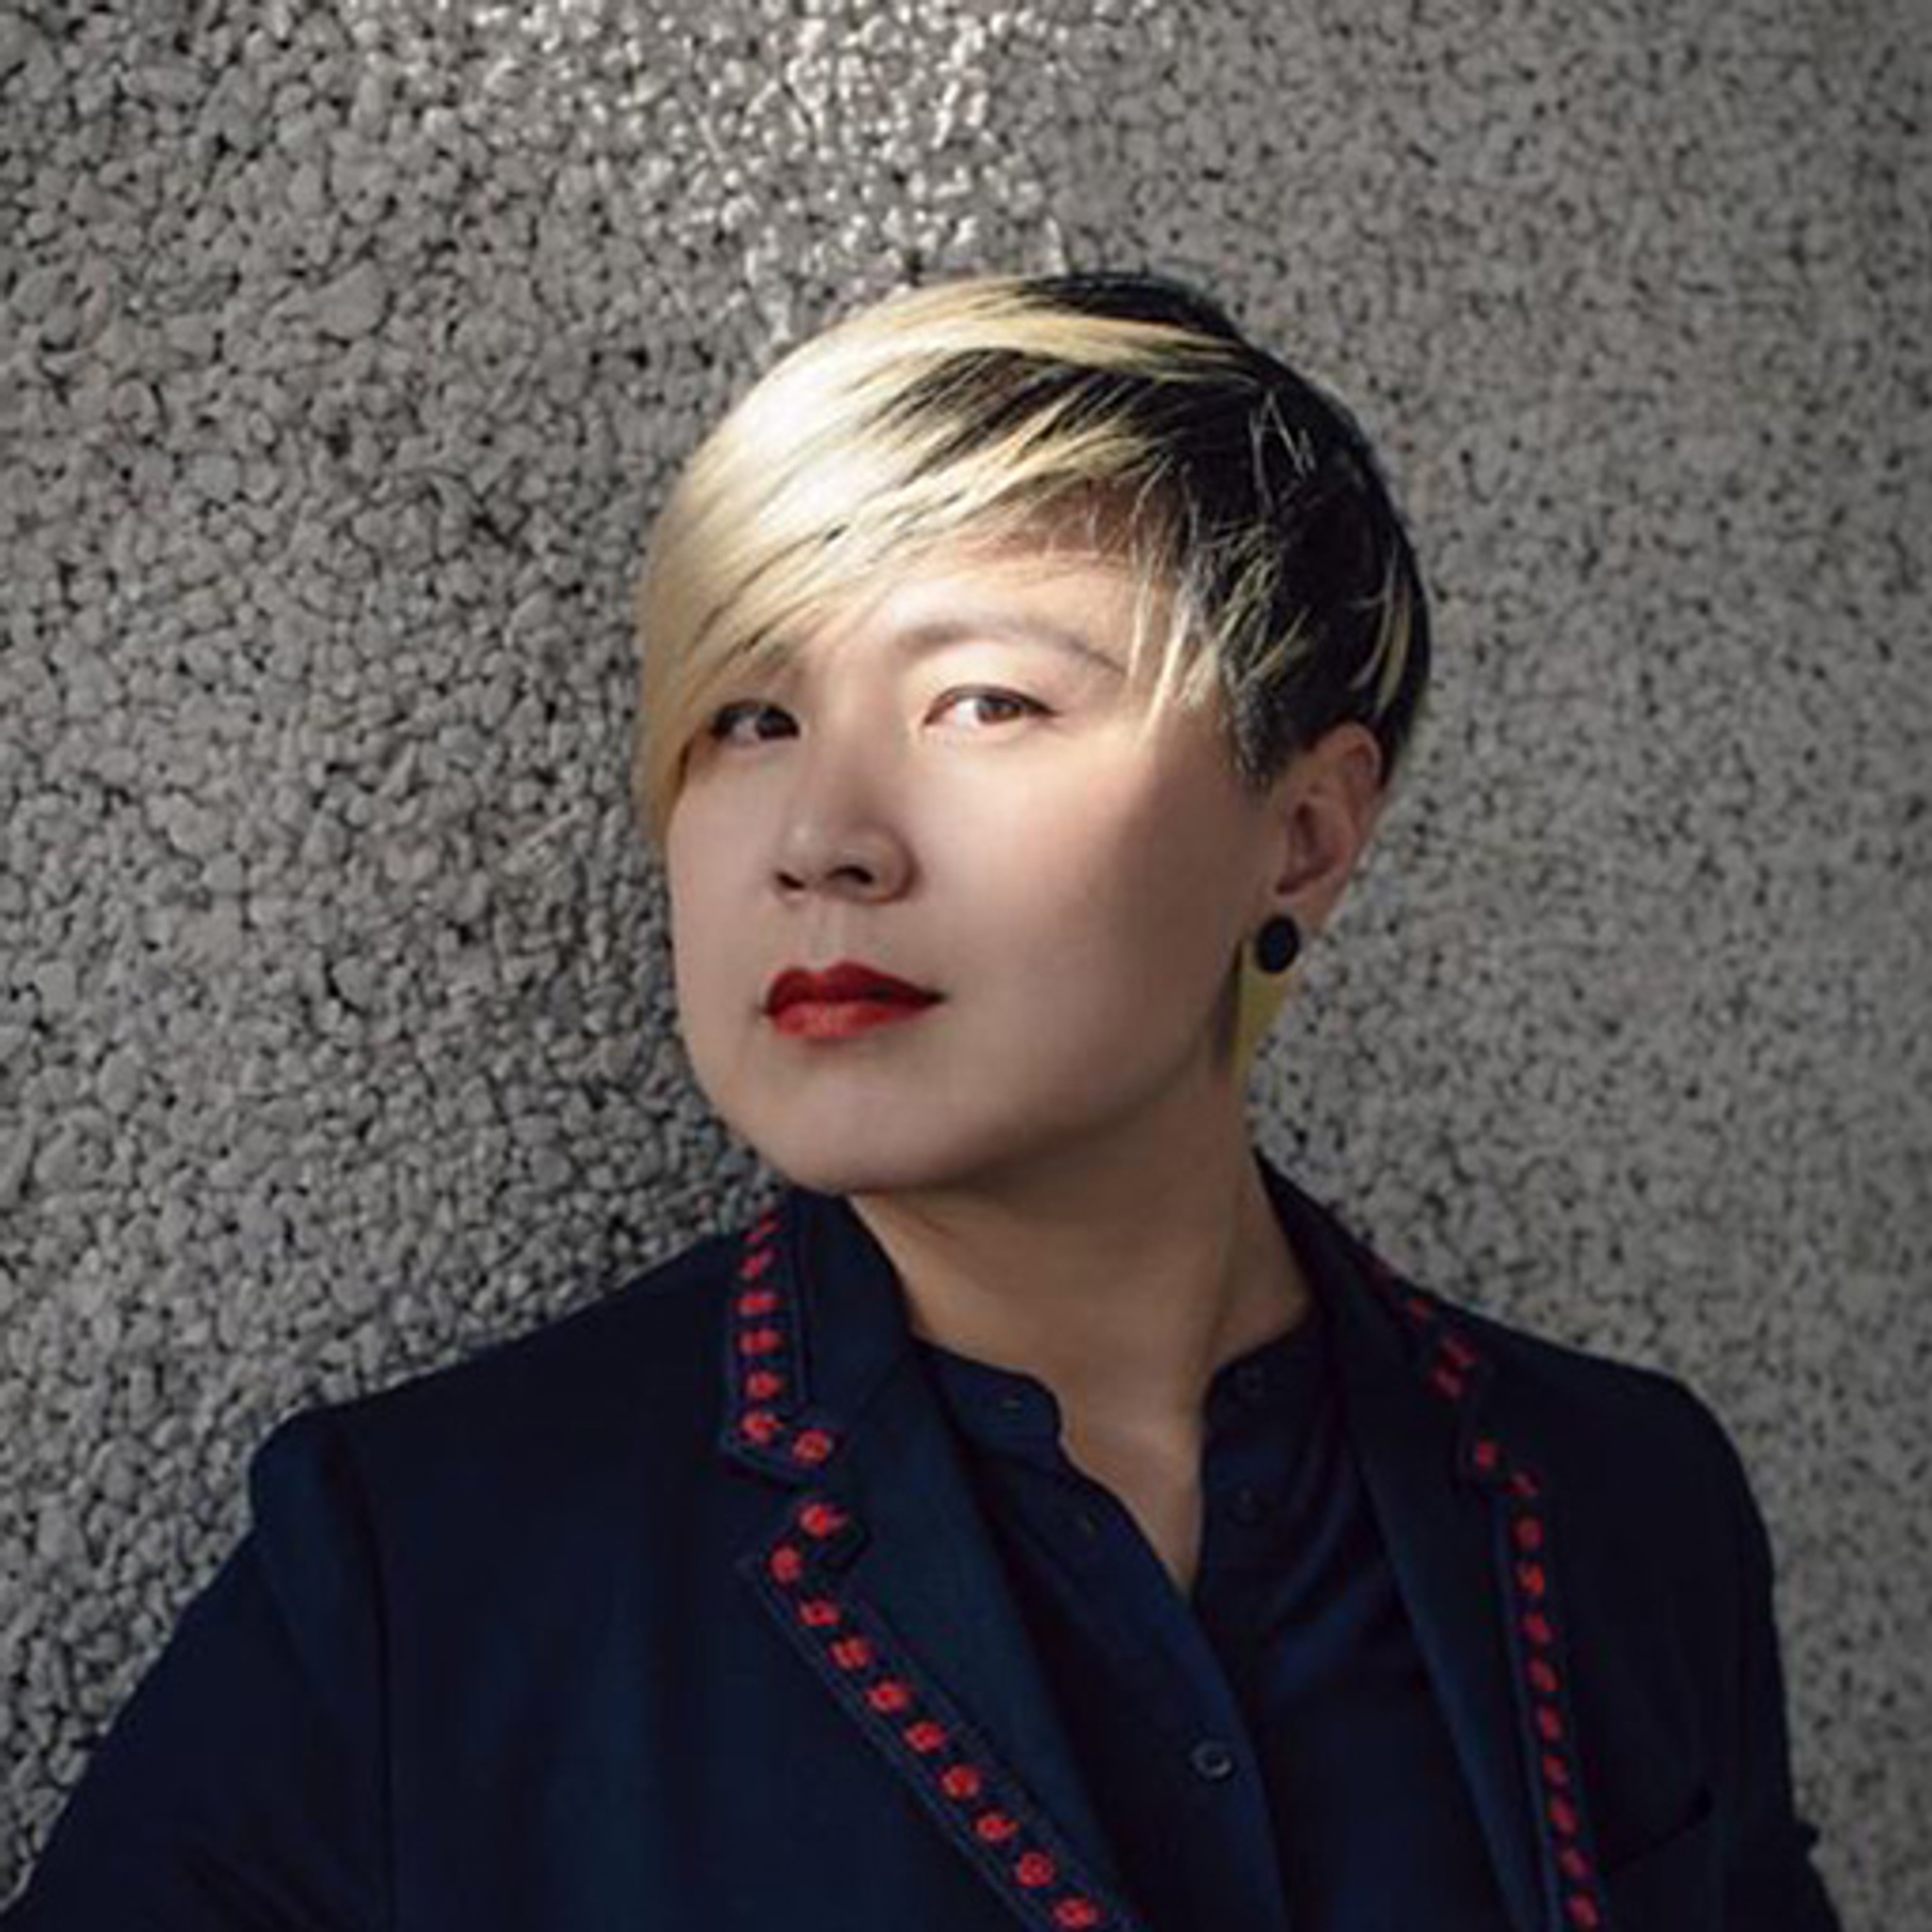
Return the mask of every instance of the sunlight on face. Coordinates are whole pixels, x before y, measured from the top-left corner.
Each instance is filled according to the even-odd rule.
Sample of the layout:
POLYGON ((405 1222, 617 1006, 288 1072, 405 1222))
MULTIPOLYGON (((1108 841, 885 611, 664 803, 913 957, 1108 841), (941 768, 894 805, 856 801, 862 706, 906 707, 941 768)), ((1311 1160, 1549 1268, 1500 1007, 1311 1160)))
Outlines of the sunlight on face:
POLYGON ((772 1165, 799 1183, 834 1193, 941 1184, 1107 1133, 1150 1105, 1222 1104, 1210 1068, 1211 1019, 1271 856, 1263 810, 1242 792, 1211 714, 1174 717, 1151 739, 1136 737, 1145 696, 1125 678, 1134 587, 1122 566, 1096 558, 940 555, 805 640, 786 675, 733 692, 696 743, 666 840, 676 996, 692 1071, 719 1115, 772 1165), (914 1017, 830 1041, 789 1038, 764 1011, 769 983, 786 966, 823 967, 857 959, 943 995, 914 1017))

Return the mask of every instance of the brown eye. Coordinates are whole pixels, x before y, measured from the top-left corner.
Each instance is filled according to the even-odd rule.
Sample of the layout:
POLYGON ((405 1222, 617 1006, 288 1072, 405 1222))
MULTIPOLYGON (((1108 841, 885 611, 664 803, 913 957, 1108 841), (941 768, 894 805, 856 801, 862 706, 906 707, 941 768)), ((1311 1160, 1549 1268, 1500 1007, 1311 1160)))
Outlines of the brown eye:
POLYGON ((939 703, 939 709, 948 709, 955 702, 964 700, 978 703, 989 702, 1016 708, 1021 714, 1045 713, 1047 708, 1035 700, 1011 691, 993 688, 968 688, 947 693, 939 703))

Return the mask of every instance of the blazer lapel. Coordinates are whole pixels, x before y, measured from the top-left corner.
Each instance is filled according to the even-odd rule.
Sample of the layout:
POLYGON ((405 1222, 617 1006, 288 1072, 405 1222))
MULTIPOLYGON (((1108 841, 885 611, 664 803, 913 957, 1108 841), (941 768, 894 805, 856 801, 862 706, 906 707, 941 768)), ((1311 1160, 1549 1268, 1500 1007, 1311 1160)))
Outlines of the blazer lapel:
POLYGON ((1329 1211, 1257 1155, 1277 1209, 1333 1319, 1347 1427, 1417 1641, 1465 1772, 1512 1924, 1520 1932, 1609 1932, 1610 1919, 1588 1818, 1570 1702, 1564 1619, 1556 1586, 1552 1487, 1507 1423, 1498 1365, 1474 1341, 1452 1306, 1405 1279, 1329 1211))
MULTIPOLYGON (((792 1187, 741 1239, 727 1320, 722 1450, 787 1488, 786 1504, 739 1565, 741 1575, 847 1714, 1021 1923, 1046 1932, 1148 1932, 1130 1906, 1043 1674, 974 1504, 957 1445, 917 1367, 900 1286, 889 1258, 844 1199, 792 1187)), ((1560 1607, 1556 1601, 1550 1486, 1490 1418, 1497 1371, 1443 1302, 1410 1284, 1257 1152, 1272 1199, 1332 1323, 1347 1427, 1419 1644, 1473 1794, 1514 1932, 1610 1932, 1574 1745, 1560 1607)))
POLYGON ((795 1492, 738 1567, 765 1607, 939 1826, 1023 1924, 1043 1932, 1149 1932, 1129 1904, 1053 1698, 977 1510, 946 1421, 918 1373, 896 1275, 888 1258, 843 1200, 795 1188, 751 1229, 741 1248, 727 1332, 727 1398, 722 1448, 795 1492))

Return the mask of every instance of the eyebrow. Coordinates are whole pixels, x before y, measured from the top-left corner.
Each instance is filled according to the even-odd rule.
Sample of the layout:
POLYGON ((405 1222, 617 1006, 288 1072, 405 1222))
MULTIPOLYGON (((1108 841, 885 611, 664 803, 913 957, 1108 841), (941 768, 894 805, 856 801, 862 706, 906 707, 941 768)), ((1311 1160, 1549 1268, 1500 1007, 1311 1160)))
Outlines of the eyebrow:
POLYGON ((896 632, 892 646, 906 656, 923 656, 958 642, 986 638, 1038 642, 1090 663, 1118 677, 1124 675, 1121 662, 1096 648, 1081 632, 1040 615, 997 609, 967 610, 918 621, 896 632))

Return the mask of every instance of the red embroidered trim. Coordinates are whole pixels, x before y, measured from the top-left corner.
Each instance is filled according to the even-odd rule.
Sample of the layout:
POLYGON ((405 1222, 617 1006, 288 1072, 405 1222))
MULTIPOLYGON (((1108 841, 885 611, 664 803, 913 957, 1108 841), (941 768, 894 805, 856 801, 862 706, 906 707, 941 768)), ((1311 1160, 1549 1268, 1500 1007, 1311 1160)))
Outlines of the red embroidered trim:
POLYGON ((1108 1903, 1046 1825, 1044 1815, 991 1751, 972 1734, 878 1618, 824 1569, 824 1554, 854 1523, 850 1511, 824 1496, 808 1496, 791 1512, 791 1526, 766 1553, 763 1570, 782 1618, 838 1694, 889 1756, 898 1758, 941 1823, 1041 1932, 1139 1932, 1127 1912, 1108 1903))
MULTIPOLYGON (((836 1583, 831 1571, 862 1529, 850 1508, 818 1492, 804 1497, 753 1574, 817 1668, 880 1746, 907 1769, 916 1789, 943 1825, 1040 1932, 1142 1932, 1138 1920, 1090 1882, 1023 1788, 951 1708, 874 1612, 836 1583)), ((818 1469, 838 1448, 838 1433, 818 1422, 806 1426, 800 1414, 795 1315, 778 1284, 775 1209, 754 1223, 744 1238, 730 1317, 735 1434, 793 1468, 818 1469)))
POLYGON ((828 1460, 839 1445, 836 1433, 822 1424, 807 1424, 801 1412, 795 1316, 774 1285, 778 1256, 774 1243, 781 1221, 776 1208, 766 1211, 747 1229, 742 1241, 731 1307, 729 1344, 733 1376, 730 1430, 737 1442, 753 1444, 786 1467, 814 1471, 828 1460))
MULTIPOLYGON (((1584 1808, 1567 1691, 1568 1672, 1548 1565, 1549 1525, 1542 1513, 1542 1486, 1532 1470, 1513 1458, 1494 1435, 1478 1436, 1469 1453, 1469 1464, 1491 1485, 1512 1556, 1507 1565, 1515 1637, 1509 1651, 1518 1667, 1519 1689, 1536 1740, 1537 1768, 1542 1785, 1539 1827, 1563 1920, 1582 1932, 1610 1932, 1610 1918, 1584 1808)), ((1467 1392, 1470 1374, 1484 1366, 1478 1351, 1455 1327, 1440 1306, 1398 1276, 1379 1257, 1371 1257, 1370 1274, 1433 1352, 1423 1363, 1424 1377, 1447 1400, 1458 1404, 1467 1392)))

